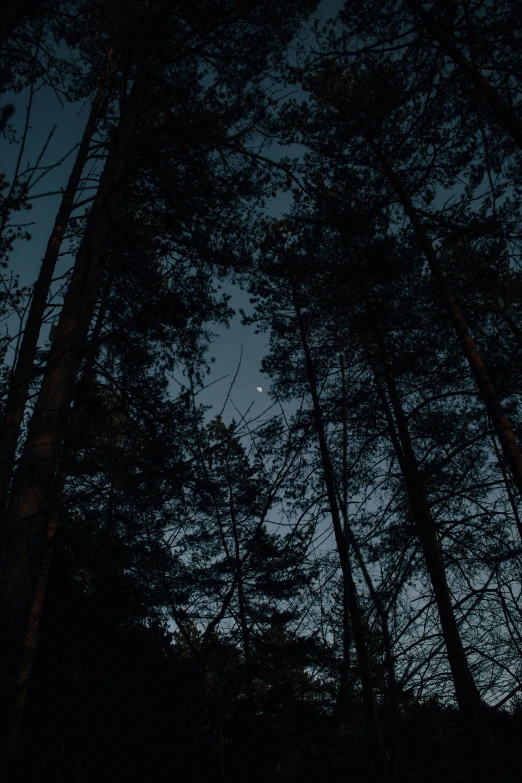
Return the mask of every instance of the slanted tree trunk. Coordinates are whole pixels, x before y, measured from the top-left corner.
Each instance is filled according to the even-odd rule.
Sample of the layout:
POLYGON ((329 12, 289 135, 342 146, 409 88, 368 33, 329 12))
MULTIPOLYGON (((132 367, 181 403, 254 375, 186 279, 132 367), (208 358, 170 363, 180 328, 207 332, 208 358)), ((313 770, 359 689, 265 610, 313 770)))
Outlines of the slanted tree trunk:
POLYGON ((120 180, 126 160, 130 135, 138 118, 146 88, 150 60, 142 65, 131 90, 100 179, 99 187, 89 215, 49 355, 36 405, 29 425, 27 438, 14 479, 7 514, 7 523, 4 527, 0 563, 1 604, 3 640, 10 657, 3 661, 5 679, 10 682, 22 656, 24 630, 41 567, 42 545, 54 504, 55 479, 66 431, 72 397, 98 295, 109 232, 121 198, 120 180))
MULTIPOLYGON (((14 770, 27 698, 29 690, 33 666, 37 651, 39 627, 51 565, 55 536, 59 525, 62 512, 62 499, 68 473, 68 467, 74 444, 72 434, 69 430, 61 455, 55 482, 53 497, 53 507, 49 514, 49 521, 44 536, 38 574, 29 610, 24 636, 22 657, 14 686, 14 692, 7 729, 7 741, 4 761, 9 776, 14 770)), ((111 281, 108 277, 101 300, 99 310, 86 352, 82 376, 85 381, 92 377, 95 359, 99 348, 99 341, 106 314, 111 281)))
POLYGON ((510 107, 497 90, 481 72, 459 51, 458 47, 450 33, 446 32, 436 20, 431 12, 424 8, 421 0, 405 0, 412 12, 420 21, 428 33, 438 44, 443 52, 450 57, 454 64, 471 84, 491 110, 497 121, 512 138, 518 147, 522 150, 522 122, 510 107))
POLYGON ((356 649, 370 743, 373 753, 377 780, 381 783, 388 783, 387 757, 380 728, 370 663, 365 637, 363 620, 358 601, 357 592, 350 561, 346 551, 346 539, 344 535, 336 495, 335 475, 326 437, 314 369, 303 316, 295 287, 293 285, 293 301, 305 358, 307 376, 312 398, 315 426, 319 444, 324 478, 337 547, 346 591, 346 598, 356 649))
MULTIPOLYGON (((47 245, 38 277, 34 285, 32 298, 16 363, 10 377, 7 397, 0 437, 0 515, 5 508, 21 425, 29 391, 39 337, 54 271, 80 182, 82 173, 89 155, 90 145, 105 99, 109 69, 113 51, 107 51, 105 70, 100 80, 74 163, 47 245)), ((0 521, 5 523, 5 516, 0 521)))
POLYGON ((439 263, 436 252, 421 219, 397 176, 383 154, 373 140, 367 136, 368 142, 372 149, 390 183, 395 191, 412 226, 415 231, 421 248, 426 258, 442 303, 448 315, 461 346, 489 415, 518 490, 522 497, 522 452, 514 434, 513 429, 504 411, 495 388, 490 378, 483 360, 471 335, 461 309, 439 263))
MULTIPOLYGON (((461 639, 447 583, 441 547, 437 538, 429 503, 409 432, 407 420, 404 413, 391 362, 387 354, 383 338, 370 303, 367 298, 367 315, 371 325, 395 420, 401 455, 399 461, 423 554, 437 604, 444 639, 462 721, 470 746, 472 761, 476 770, 477 779, 490 782, 498 780, 497 760, 495 747, 487 725, 484 707, 470 671, 461 639)), ((396 438, 392 438, 395 448, 399 445, 396 438)), ((387 408, 387 400, 383 398, 383 403, 387 408)))

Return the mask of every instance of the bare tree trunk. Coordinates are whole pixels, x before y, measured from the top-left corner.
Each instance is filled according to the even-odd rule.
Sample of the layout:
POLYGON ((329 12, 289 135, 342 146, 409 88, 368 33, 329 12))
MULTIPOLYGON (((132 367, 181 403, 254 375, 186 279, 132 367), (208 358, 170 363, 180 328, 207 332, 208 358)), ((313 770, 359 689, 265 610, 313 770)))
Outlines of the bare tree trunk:
POLYGON ((0 437, 0 513, 5 508, 11 475, 14 466, 17 445, 35 359, 40 332, 50 287, 63 239, 73 207, 74 200, 89 153, 90 145, 104 101, 109 65, 113 53, 111 49, 106 55, 106 68, 100 80, 78 151, 74 165, 67 184, 47 246, 38 277, 34 285, 32 298, 16 364, 11 373, 6 404, 0 437))
POLYGON ((433 588, 438 609, 456 694, 463 725, 468 738, 473 761, 478 779, 491 782, 498 779, 496 750, 487 725, 484 707, 470 671, 462 644, 447 582, 441 548, 436 535, 435 528, 421 473, 415 455, 406 417, 403 410, 391 363, 385 348, 384 341, 371 306, 367 301, 368 315, 377 346, 394 415, 403 458, 399 460, 424 558, 433 588))
POLYGON ((293 286, 293 298, 306 364, 306 371, 312 397, 315 425, 319 444, 324 477, 336 543, 341 565, 346 592, 346 596, 356 649, 363 696, 364 707, 368 724, 369 738, 373 753, 377 780, 381 783, 388 783, 387 759, 380 728, 369 658, 365 637, 363 620, 360 609, 350 561, 346 551, 346 541, 343 531, 336 496, 335 476, 326 437, 315 375, 302 312, 298 300, 295 288, 293 286))
POLYGON ((29 426, 28 435, 14 480, 8 510, 7 524, 4 528, 0 566, 0 579, 2 586, 2 621, 6 646, 11 652, 11 667, 19 659, 26 622, 40 568, 42 541, 48 526, 49 514, 54 506, 55 477, 64 441, 72 396, 98 294, 109 231, 120 200, 119 182, 126 159, 129 135, 135 125, 145 92, 147 69, 143 66, 133 86, 102 173, 97 194, 90 212, 50 352, 37 402, 29 426))
POLYGON ((518 490, 522 497, 522 452, 514 434, 511 424, 505 414, 495 388, 489 376, 485 365, 469 330, 463 314, 439 264, 437 254, 417 212, 401 183, 386 159, 373 140, 367 137, 369 143, 397 195, 410 222, 416 233, 419 243, 428 263, 442 303, 450 319, 489 415, 518 490))
POLYGON ((518 147, 522 150, 522 122, 513 111, 496 89, 470 61, 462 55, 450 34, 446 33, 430 12, 425 10, 421 0, 405 0, 413 14, 419 18, 428 33, 439 45, 443 52, 451 58, 455 65, 472 85, 492 111, 498 122, 512 138, 518 147))
MULTIPOLYGON (((7 729, 7 741, 4 760, 6 769, 9 774, 14 770, 27 698, 29 690, 33 666, 38 646, 38 633, 48 579, 50 574, 54 541, 59 524, 62 511, 62 499, 68 472, 68 466, 74 445, 71 432, 68 432, 62 453, 54 487, 53 507, 49 514, 49 522, 44 535, 43 550, 40 561, 39 570, 29 611, 24 637, 22 658, 16 678, 10 716, 7 729)), ((105 318, 110 288, 110 277, 104 289, 96 322, 89 341, 82 376, 86 380, 92 376, 94 363, 99 344, 99 340, 105 318)))

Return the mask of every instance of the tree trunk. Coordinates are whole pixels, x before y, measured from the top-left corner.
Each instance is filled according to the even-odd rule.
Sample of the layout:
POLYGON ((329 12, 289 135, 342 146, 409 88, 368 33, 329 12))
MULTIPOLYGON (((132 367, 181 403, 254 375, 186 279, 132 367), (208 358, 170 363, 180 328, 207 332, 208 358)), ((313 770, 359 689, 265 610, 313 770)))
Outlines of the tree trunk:
POLYGON ((47 246, 38 277, 34 286, 32 298, 17 360, 10 377, 8 392, 0 438, 0 513, 5 508, 11 475, 14 465, 18 440, 29 389, 38 342, 50 287, 58 257, 84 167, 88 158, 91 140, 96 127, 105 96, 107 75, 112 54, 112 50, 107 53, 105 71, 100 80, 78 151, 74 165, 67 184, 47 246))
POLYGON ((500 454, 495 437, 493 434, 492 442, 499 467, 501 471, 506 491, 510 504, 515 522, 519 535, 522 541, 522 521, 520 517, 516 500, 516 493, 514 496, 510 482, 510 478, 505 467, 502 454, 500 454))
POLYGON ((226 458, 227 476, 229 495, 229 504, 234 542, 234 560, 236 572, 239 614, 245 660, 245 674, 248 716, 249 722, 249 734, 253 734, 253 724, 255 711, 250 636, 248 625, 246 610, 246 604, 243 583, 242 561, 241 557, 237 524, 230 469, 228 458, 226 458))
POLYGON ((0 579, 2 583, 2 621, 6 646, 11 651, 11 663, 7 665, 8 671, 20 657, 24 630, 40 567, 42 544, 52 508, 56 473, 65 436, 71 401, 98 293, 109 232, 120 199, 119 184, 126 158, 129 135, 136 121, 145 91, 147 69, 143 66, 133 86, 100 179, 98 191, 88 218, 50 352, 37 402, 29 426, 28 435, 14 479, 9 505, 0 562, 0 579))
POLYGON ((326 438, 315 375, 302 313, 297 298, 295 287, 293 287, 293 298, 306 364, 306 371, 312 398, 316 431, 319 443, 323 472, 338 552, 345 586, 349 613, 356 648, 363 695, 364 706, 368 727, 370 744, 373 750, 376 778, 381 783, 388 783, 387 758, 381 734, 368 652, 365 638, 363 620, 358 602, 357 591, 352 572, 350 560, 346 551, 346 541, 343 531, 336 497, 335 476, 326 438))
MULTIPOLYGON (((11 712, 7 728, 7 737, 4 760, 4 766, 8 782, 16 770, 15 766, 19 750, 19 742, 33 666, 38 647, 38 635, 41 616, 51 564, 54 541, 59 522, 60 511, 56 508, 49 514, 49 522, 44 535, 43 545, 39 563, 39 571, 35 581, 34 592, 29 609, 27 622, 24 634, 21 662, 16 678, 14 695, 11 706, 11 712)), ((62 489, 66 479, 65 471, 60 471, 57 477, 57 483, 62 484, 62 489)))
POLYGON ((384 341, 371 306, 367 301, 368 317, 371 324, 384 374, 396 424, 403 457, 400 463, 424 558, 433 588, 439 614, 457 699, 464 729, 468 738, 473 762, 476 769, 477 779, 491 782, 497 780, 496 750, 486 722, 485 710, 470 671, 462 644, 447 582, 441 548, 437 538, 429 504, 409 433, 407 420, 403 410, 391 363, 385 349, 384 341))
MULTIPOLYGON (((24 636, 22 660, 17 673, 7 731, 7 741, 4 761, 8 776, 14 771, 25 709, 34 662, 38 646, 38 633, 48 578, 50 573, 54 540, 60 520, 63 494, 68 473, 68 466, 72 450, 74 446, 72 434, 69 430, 62 452, 55 482, 53 497, 53 507, 49 514, 49 522, 45 532, 39 570, 30 607, 24 636)), ((110 277, 104 289, 96 322, 86 352, 86 359, 82 375, 86 380, 92 376, 94 363, 99 344, 99 339, 105 318, 110 288, 110 277)))
POLYGON ((255 704, 253 670, 250 637, 250 633, 248 625, 246 601, 244 591, 242 564, 231 480, 229 467, 227 459, 227 471, 229 486, 229 502, 231 517, 234 542, 234 556, 237 579, 237 592, 240 624, 245 662, 244 670, 245 674, 246 696, 246 715, 244 739, 243 743, 245 752, 244 759, 244 764, 246 768, 246 778, 253 783, 259 779, 256 762, 256 749, 254 745, 256 708, 255 704))
MULTIPOLYGON (((347 580, 343 578, 343 657, 340 681, 338 711, 339 717, 343 718, 349 698, 349 676, 350 672, 352 635, 350 612, 350 588, 347 580)), ((343 357, 341 355, 341 367, 343 394, 343 444, 342 463, 343 467, 342 484, 341 511, 344 518, 344 529, 343 533, 345 557, 349 562, 350 554, 350 540, 348 530, 348 476, 347 453, 348 440, 346 398, 343 357)))
POLYGON ((451 58, 455 65, 472 85, 492 111, 498 122, 512 138, 517 146, 522 150, 522 122, 517 116, 495 88, 469 60, 462 55, 450 34, 446 33, 433 17, 433 14, 425 10, 420 0, 405 0, 413 14, 419 18, 428 33, 439 45, 443 52, 451 58))
POLYGON ((522 497, 522 452, 516 439, 511 425, 503 410, 495 388, 489 376, 485 365, 469 330, 462 312, 439 264, 436 252, 417 212, 397 176, 373 140, 367 137, 371 147, 396 193, 410 222, 416 233, 419 243, 428 263, 442 303, 450 319, 489 415, 518 490, 522 497))
POLYGON ((341 354, 341 375, 343 395, 343 501, 341 506, 344 522, 344 531, 348 555, 348 547, 351 545, 364 578, 381 623, 385 653, 385 667, 388 679, 389 697, 389 713, 390 717, 392 742, 390 765, 390 783, 397 783, 400 776, 400 736, 399 727, 401 719, 398 700, 399 690, 395 672, 395 658, 388 620, 388 612, 381 597, 376 591, 351 525, 348 513, 347 490, 348 485, 347 444, 348 435, 347 428, 347 410, 345 368, 344 356, 341 354))

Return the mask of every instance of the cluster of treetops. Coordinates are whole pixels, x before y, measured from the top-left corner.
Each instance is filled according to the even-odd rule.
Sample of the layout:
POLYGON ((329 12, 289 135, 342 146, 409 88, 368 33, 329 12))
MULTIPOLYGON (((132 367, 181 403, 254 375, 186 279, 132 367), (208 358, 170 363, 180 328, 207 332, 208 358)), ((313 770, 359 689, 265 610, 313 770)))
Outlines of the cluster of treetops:
POLYGON ((517 0, 351 0, 334 8, 309 0, 5 0, 0 11, 0 144, 6 172, 0 176, 0 760, 5 781, 199 780, 316 783, 329 781, 518 783, 522 778, 522 272, 522 5, 517 0), (266 334, 270 403, 260 416, 237 405, 233 379, 218 410, 199 401, 210 381, 212 341, 231 319, 230 286, 239 285, 252 296, 242 326, 266 334), (60 117, 79 113, 82 135, 54 159, 53 135, 42 127, 42 101, 60 117))

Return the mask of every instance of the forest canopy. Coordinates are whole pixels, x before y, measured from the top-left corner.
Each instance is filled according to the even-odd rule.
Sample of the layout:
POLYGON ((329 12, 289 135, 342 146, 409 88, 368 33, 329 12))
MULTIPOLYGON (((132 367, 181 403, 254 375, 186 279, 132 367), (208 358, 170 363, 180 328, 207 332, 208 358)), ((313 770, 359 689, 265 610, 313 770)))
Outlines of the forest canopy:
POLYGON ((517 0, 278 0, 22 0, 5 2, 0 13, 0 719, 2 772, 6 781, 180 780, 400 783, 520 782, 522 714, 522 8, 517 0), (246 352, 253 332, 266 338, 258 369, 269 382, 251 389, 270 400, 260 415, 232 404, 241 361, 221 405, 205 405, 217 333, 225 346, 237 289, 249 298, 240 314, 246 352), (73 117, 76 138, 52 160, 59 117, 73 117), (39 119, 42 105, 57 122, 49 135, 39 119))

